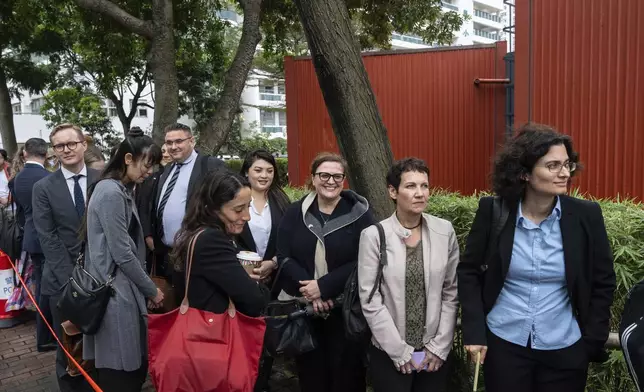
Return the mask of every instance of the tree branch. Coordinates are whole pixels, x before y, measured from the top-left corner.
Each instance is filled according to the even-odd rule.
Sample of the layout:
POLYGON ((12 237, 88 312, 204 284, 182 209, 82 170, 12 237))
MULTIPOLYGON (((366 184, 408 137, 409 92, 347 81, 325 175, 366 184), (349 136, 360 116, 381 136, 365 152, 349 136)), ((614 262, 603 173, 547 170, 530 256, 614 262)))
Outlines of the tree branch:
POLYGON ((151 24, 148 22, 135 17, 112 2, 108 0, 76 0, 76 3, 82 8, 99 13, 100 14, 111 18, 117 23, 131 32, 142 36, 149 39, 152 39, 154 34, 151 24))
POLYGON ((226 141, 233 122, 240 109, 239 103, 241 94, 244 88, 248 74, 253 65, 253 61, 257 46, 261 39, 260 26, 261 8, 262 0, 238 0, 244 12, 244 22, 242 28, 242 33, 235 57, 224 78, 224 87, 216 106, 216 110, 203 129, 200 139, 200 143, 206 151, 216 153, 226 141))

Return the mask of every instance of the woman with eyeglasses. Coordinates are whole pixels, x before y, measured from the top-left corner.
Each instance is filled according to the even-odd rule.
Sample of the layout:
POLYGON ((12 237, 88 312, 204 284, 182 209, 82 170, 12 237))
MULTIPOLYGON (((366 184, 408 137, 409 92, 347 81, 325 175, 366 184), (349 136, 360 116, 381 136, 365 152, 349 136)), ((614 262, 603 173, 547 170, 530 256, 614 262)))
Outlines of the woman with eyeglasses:
POLYGON ((280 225, 277 244, 278 262, 282 269, 278 282, 286 293, 311 303, 315 312, 322 316, 311 320, 311 331, 317 339, 318 348, 296 358, 296 362, 301 390, 308 392, 352 392, 365 391, 365 370, 361 362, 363 347, 346 339, 340 308, 334 308, 334 299, 342 293, 349 276, 357 264, 360 232, 376 222, 365 198, 350 190, 343 190, 347 166, 346 161, 337 154, 323 153, 315 158, 311 166, 310 193, 287 209, 280 225))
POLYGON ((520 391, 584 392, 589 362, 603 362, 609 357, 603 347, 609 335, 610 308, 616 283, 612 255, 600 207, 596 202, 581 200, 566 195, 571 179, 579 165, 571 138, 543 125, 526 124, 496 157, 493 175, 493 187, 497 197, 482 198, 467 240, 467 245, 458 268, 458 290, 462 308, 462 327, 465 349, 475 358, 479 352, 484 365, 486 392, 520 391))

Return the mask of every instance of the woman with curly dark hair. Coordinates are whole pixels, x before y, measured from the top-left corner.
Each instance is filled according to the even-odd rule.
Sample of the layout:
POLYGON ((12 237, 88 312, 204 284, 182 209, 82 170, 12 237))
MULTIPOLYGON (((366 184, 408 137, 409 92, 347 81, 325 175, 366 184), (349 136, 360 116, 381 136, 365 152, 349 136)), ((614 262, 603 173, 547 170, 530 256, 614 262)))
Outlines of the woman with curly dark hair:
POLYGON ((603 347, 609 332, 610 309, 615 283, 612 255, 600 207, 597 203, 566 196, 570 181, 580 165, 571 138, 543 125, 526 124, 497 156, 492 177, 496 198, 486 197, 481 199, 458 269, 458 290, 462 308, 462 329, 465 348, 474 358, 479 353, 484 364, 486 391, 491 392, 517 391, 584 392, 589 362, 604 362, 608 357, 603 347))

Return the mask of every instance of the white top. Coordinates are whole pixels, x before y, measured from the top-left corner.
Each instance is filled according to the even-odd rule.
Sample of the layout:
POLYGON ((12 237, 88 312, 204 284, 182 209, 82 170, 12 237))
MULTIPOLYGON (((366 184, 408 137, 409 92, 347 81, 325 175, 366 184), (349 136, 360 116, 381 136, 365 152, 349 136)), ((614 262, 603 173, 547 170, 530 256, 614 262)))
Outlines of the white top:
MULTIPOLYGON (((185 160, 180 168, 179 176, 165 207, 163 213, 163 235, 162 242, 169 247, 174 247, 174 239, 181 226, 186 210, 189 182, 198 153, 194 150, 193 153, 185 160)), ((157 205, 157 211, 172 177, 177 168, 177 164, 173 165, 167 178, 163 185, 161 194, 159 198, 159 205, 157 205)))
POLYGON ((8 198, 9 194, 10 193, 8 184, 9 180, 6 175, 5 170, 3 170, 0 166, 0 197, 4 198, 8 198))
MULTIPOLYGON (((77 175, 77 174, 70 171, 65 168, 61 165, 60 169, 63 175, 66 180, 71 197, 71 198, 75 205, 74 191, 75 180, 72 178, 77 175)), ((87 205, 87 167, 83 166, 82 170, 78 174, 82 176, 79 180, 79 184, 81 188, 83 195, 83 199, 87 205)))
POLYGON ((255 206, 254 198, 250 204, 250 216, 251 218, 248 224, 256 246, 257 253, 263 258, 265 254, 269 240, 270 234, 271 234, 272 222, 269 203, 267 201, 263 210, 260 214, 255 206))

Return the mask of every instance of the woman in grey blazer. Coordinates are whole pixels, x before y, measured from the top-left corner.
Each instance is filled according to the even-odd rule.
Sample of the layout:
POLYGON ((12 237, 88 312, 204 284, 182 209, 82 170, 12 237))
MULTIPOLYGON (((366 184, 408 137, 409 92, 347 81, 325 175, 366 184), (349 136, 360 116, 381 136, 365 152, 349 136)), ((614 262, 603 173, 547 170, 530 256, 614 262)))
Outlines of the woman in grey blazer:
POLYGON ((110 300, 101 326, 95 335, 84 336, 83 358, 95 360, 97 372, 97 382, 104 392, 116 391, 120 392, 140 391, 147 375, 147 315, 146 298, 150 300, 152 306, 160 305, 163 295, 146 273, 144 237, 131 189, 151 174, 153 166, 159 163, 161 156, 160 148, 155 145, 150 137, 143 135, 142 131, 131 131, 120 145, 117 154, 110 160, 97 183, 90 188, 86 218, 87 241, 85 267, 94 276, 103 281, 107 280, 109 275, 113 275, 115 294, 110 300))

